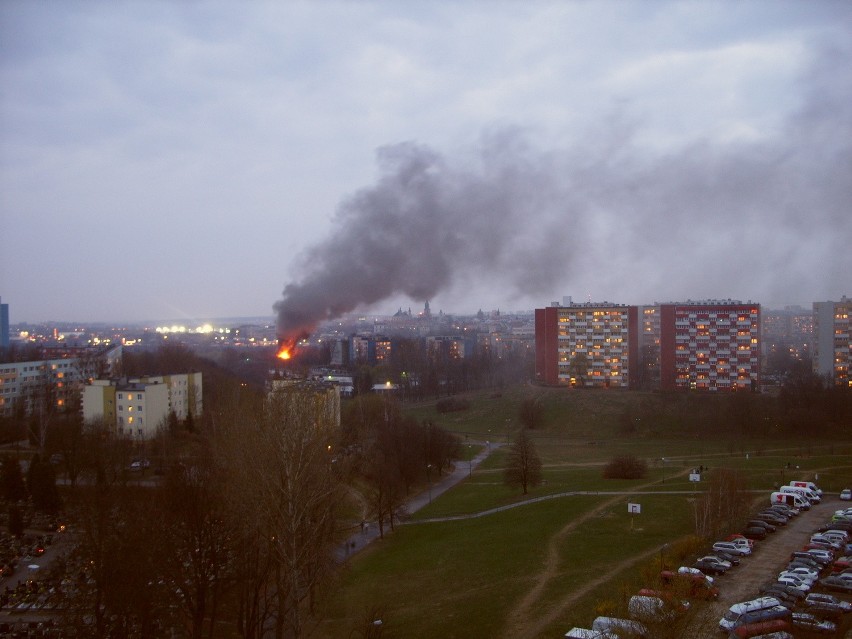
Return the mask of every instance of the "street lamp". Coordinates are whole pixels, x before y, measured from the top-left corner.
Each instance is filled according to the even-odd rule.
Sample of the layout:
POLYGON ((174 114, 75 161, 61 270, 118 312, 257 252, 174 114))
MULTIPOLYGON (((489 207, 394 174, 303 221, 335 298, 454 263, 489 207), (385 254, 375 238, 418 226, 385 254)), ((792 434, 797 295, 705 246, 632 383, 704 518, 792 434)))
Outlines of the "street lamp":
POLYGON ((665 550, 668 548, 668 544, 665 544, 661 547, 660 552, 660 571, 662 572, 664 569, 663 555, 665 550))
POLYGON ((427 477, 429 484, 429 503, 431 506, 432 500, 432 493, 431 472, 432 464, 427 464, 427 477))
POLYGON ((472 450, 471 445, 472 444, 468 443, 468 447, 469 467, 469 477, 473 476, 472 475, 472 450))

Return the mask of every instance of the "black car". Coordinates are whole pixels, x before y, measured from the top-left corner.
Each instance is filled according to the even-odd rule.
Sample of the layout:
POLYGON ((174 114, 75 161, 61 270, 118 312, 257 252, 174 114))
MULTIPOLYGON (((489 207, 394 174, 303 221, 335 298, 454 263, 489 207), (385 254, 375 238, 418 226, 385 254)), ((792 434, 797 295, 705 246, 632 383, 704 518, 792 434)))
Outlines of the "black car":
POLYGON ((799 602, 804 600, 806 596, 806 593, 794 587, 778 582, 772 582, 761 587, 760 592, 763 593, 767 593, 771 591, 783 593, 785 595, 794 599, 799 602))
POLYGON ((761 527, 769 533, 775 532, 777 529, 777 527, 769 522, 758 519, 747 522, 746 527, 761 527))
POLYGON ((713 551, 713 555, 725 561, 728 561, 733 567, 740 565, 741 561, 739 557, 721 550, 713 551))
POLYGON ((702 557, 695 562, 694 567, 702 571, 704 574, 719 575, 725 574, 729 570, 729 566, 721 563, 721 561, 714 561, 715 558, 711 557, 702 557))
POLYGON ((780 589, 776 589, 771 586, 760 590, 762 595, 776 598, 782 606, 792 611, 797 608, 799 603, 796 598, 780 589))
POLYGON ((792 615, 792 623, 794 627, 799 628, 813 632, 831 634, 836 633, 837 627, 835 623, 819 618, 812 614, 804 612, 794 612, 792 615))
POLYGON ((742 533, 746 538, 754 540, 765 540, 767 536, 767 532, 764 528, 755 526, 750 526, 745 528, 742 533))
POLYGON ((819 580, 819 585, 828 590, 846 593, 852 593, 852 581, 844 579, 834 575, 830 575, 819 580))
POLYGON ((767 521, 774 525, 787 525, 787 520, 784 516, 774 512, 762 512, 755 515, 754 516, 755 519, 767 521))
POLYGON ((828 560, 822 560, 819 556, 809 553, 806 551, 796 551, 791 554, 791 562, 797 559, 804 558, 813 561, 819 564, 823 567, 827 566, 831 562, 828 560))

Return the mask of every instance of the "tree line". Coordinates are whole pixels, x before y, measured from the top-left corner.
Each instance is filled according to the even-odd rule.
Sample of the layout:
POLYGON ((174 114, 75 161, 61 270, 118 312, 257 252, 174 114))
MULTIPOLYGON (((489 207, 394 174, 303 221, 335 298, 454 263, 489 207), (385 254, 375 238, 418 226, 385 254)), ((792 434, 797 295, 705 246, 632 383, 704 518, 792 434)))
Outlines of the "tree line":
MULTIPOLYGON (((196 638, 230 635, 252 639, 301 637, 309 634, 317 608, 332 589, 339 570, 340 552, 349 536, 358 531, 358 519, 378 522, 382 533, 405 516, 403 504, 410 493, 443 475, 460 451, 458 438, 432 423, 405 418, 394 399, 365 394, 345 404, 338 423, 327 407, 325 395, 290 386, 268 394, 216 370, 205 381, 205 413, 192 424, 161 425, 157 438, 144 444, 117 437, 108 423, 82 423, 79 412, 60 415, 50 424, 42 455, 32 458, 29 481, 22 481, 18 459, 3 464, 3 485, 9 487, 8 498, 36 504, 40 468, 60 473, 63 515, 69 521, 69 552, 56 567, 62 578, 60 608, 63 627, 74 628, 79 637, 182 636, 196 638), (151 460, 150 466, 132 466, 133 460, 151 460), (55 465, 39 461, 55 454, 55 465)), ((181 348, 160 353, 124 359, 125 372, 139 376, 156 369, 182 372, 206 366, 181 348)), ((49 508, 40 496, 37 507, 49 508)))

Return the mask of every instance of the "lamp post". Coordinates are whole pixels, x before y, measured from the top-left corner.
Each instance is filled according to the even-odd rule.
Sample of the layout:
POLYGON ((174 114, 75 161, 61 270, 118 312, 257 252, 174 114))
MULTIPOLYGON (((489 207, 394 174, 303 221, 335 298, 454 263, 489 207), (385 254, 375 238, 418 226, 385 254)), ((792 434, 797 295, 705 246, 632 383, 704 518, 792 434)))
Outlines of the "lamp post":
POLYGON ((427 464, 427 477, 429 484, 429 503, 431 506, 432 500, 432 493, 431 472, 432 464, 427 464))
POLYGON ((664 569, 664 564, 663 557, 664 551, 668 548, 668 544, 665 544, 661 547, 660 552, 660 571, 662 572, 664 569))
POLYGON ((468 443, 468 447, 469 467, 469 477, 473 476, 472 475, 472 448, 470 443, 468 443))

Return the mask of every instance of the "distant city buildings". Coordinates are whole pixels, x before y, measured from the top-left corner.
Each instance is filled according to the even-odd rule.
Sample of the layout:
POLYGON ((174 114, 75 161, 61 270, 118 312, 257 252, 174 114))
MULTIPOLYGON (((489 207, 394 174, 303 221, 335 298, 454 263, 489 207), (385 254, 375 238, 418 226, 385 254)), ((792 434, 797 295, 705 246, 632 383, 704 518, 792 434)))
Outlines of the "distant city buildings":
POLYGON ((852 387, 852 379, 850 375, 850 311, 852 311, 852 300, 844 295, 840 301, 814 302, 813 307, 813 368, 814 372, 834 381, 835 385, 852 387))

